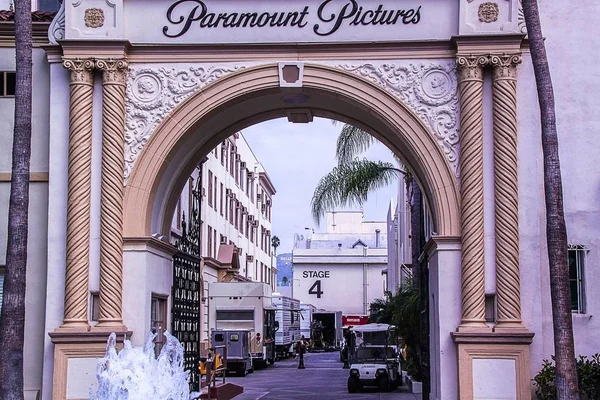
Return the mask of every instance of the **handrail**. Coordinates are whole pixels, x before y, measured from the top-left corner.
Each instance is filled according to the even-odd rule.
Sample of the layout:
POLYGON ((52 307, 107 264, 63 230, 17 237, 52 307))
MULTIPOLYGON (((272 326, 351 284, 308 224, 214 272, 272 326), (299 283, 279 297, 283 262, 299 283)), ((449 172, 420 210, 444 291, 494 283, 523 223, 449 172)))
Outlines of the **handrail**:
POLYGON ((218 349, 223 349, 223 352, 221 356, 222 364, 220 367, 213 369, 214 358, 208 358, 205 365, 206 371, 206 376, 208 400, 212 400, 211 388, 216 388, 217 381, 217 377, 218 373, 222 373, 222 383, 225 384, 226 382, 227 364, 227 346, 222 345, 220 346, 215 346, 207 349, 210 354, 214 354, 216 356, 218 349))

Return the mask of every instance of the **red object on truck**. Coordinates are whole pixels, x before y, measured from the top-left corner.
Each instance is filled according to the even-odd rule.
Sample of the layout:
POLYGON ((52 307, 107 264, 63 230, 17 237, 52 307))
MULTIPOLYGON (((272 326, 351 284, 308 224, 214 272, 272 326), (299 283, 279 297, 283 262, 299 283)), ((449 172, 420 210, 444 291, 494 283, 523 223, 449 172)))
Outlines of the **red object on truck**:
POLYGON ((363 325, 367 324, 369 320, 369 316, 359 315, 343 315, 342 318, 342 322, 343 326, 352 326, 363 325))

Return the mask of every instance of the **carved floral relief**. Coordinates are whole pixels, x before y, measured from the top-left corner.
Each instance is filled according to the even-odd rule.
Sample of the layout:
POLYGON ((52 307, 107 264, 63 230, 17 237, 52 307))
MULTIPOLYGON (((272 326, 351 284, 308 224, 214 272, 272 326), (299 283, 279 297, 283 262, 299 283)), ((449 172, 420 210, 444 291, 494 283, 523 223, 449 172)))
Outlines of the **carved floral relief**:
POLYGON ((480 22, 488 23, 497 22, 499 15, 499 7, 497 3, 493 2, 487 2, 480 4, 478 14, 480 22))
POLYGON ((92 28, 98 28, 103 26, 105 21, 104 10, 100 8, 89 8, 85 10, 84 16, 85 26, 92 28))

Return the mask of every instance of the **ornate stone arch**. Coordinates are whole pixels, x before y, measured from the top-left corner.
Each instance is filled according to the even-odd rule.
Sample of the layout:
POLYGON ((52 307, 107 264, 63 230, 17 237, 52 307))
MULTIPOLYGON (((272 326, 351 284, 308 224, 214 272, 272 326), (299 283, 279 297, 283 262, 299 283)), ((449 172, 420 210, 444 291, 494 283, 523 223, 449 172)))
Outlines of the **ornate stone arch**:
POLYGON ((455 172, 432 134, 419 116, 390 92, 356 74, 329 66, 305 64, 302 88, 295 90, 306 95, 311 100, 306 104, 288 104, 280 99, 291 90, 280 88, 277 64, 267 64, 240 70, 218 79, 190 96, 163 119, 139 154, 126 185, 124 237, 146 237, 155 233, 167 235, 176 199, 184 185, 186 178, 200 159, 225 138, 239 130, 262 121, 287 115, 291 111, 310 112, 314 115, 353 123, 373 133, 408 163, 420 182, 431 209, 435 230, 441 236, 458 236, 460 232, 460 219, 458 186, 455 172))

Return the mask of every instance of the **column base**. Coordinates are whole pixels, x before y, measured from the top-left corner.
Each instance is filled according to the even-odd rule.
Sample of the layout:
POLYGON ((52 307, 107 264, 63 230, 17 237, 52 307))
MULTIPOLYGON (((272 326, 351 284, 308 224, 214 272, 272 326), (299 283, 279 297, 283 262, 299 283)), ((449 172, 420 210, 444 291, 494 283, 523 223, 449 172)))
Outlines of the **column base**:
MULTIPOLYGON (((105 355, 107 341, 111 332, 103 332, 77 331, 70 329, 59 328, 49 334, 54 345, 53 393, 52 398, 57 400, 78 399, 89 398, 89 387, 96 382, 96 374, 97 360, 105 355)), ((133 332, 129 331, 117 336, 117 342, 120 349, 122 347, 124 339, 130 337, 133 332)))
POLYGON ((455 332, 451 334, 454 341, 458 345, 459 396, 460 400, 486 399, 496 398, 522 400, 531 400, 530 365, 530 347, 534 334, 526 331, 476 333, 472 332, 455 332))
POLYGON ((464 322, 464 320, 458 328, 457 327, 457 332, 466 333, 493 333, 493 328, 485 323, 481 321, 471 322, 464 322))
POLYGON ((127 327, 123 324, 122 320, 101 319, 96 325, 91 328, 92 331, 103 332, 108 331, 117 333, 120 332, 127 332, 127 327))

